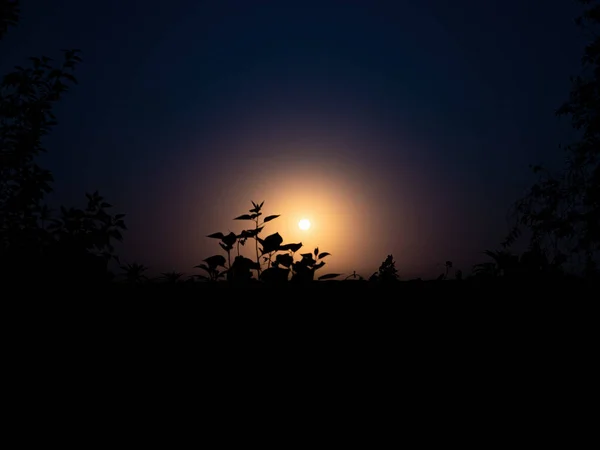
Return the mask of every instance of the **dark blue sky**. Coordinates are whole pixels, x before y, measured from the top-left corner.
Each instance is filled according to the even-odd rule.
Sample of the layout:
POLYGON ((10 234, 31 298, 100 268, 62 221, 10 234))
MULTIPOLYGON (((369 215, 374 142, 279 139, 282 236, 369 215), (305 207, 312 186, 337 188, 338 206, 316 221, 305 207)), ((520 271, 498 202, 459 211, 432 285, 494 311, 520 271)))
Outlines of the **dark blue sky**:
POLYGON ((48 154, 43 160, 56 176, 54 201, 80 204, 84 191, 97 189, 128 216, 129 228, 121 254, 129 261, 138 260, 159 270, 174 268, 185 271, 219 247, 201 236, 221 230, 239 231, 229 219, 244 212, 251 200, 265 200, 268 213, 283 213, 279 230, 287 241, 300 240, 332 252, 331 266, 342 272, 375 270, 388 253, 394 253, 401 274, 416 275, 440 272, 438 264, 450 258, 469 272, 469 265, 482 259, 481 250, 496 247, 506 229, 505 216, 508 207, 531 181, 527 164, 560 159, 557 145, 572 136, 567 122, 558 120, 553 112, 568 95, 570 75, 577 74, 584 40, 572 21, 580 10, 570 0, 540 0, 294 1, 103 0, 22 0, 22 21, 0 44, 0 67, 4 72, 33 55, 58 56, 61 48, 81 48, 84 61, 76 72, 79 81, 57 109, 59 124, 47 141, 48 154), (314 235, 299 236, 283 218, 309 215, 315 224, 314 235))

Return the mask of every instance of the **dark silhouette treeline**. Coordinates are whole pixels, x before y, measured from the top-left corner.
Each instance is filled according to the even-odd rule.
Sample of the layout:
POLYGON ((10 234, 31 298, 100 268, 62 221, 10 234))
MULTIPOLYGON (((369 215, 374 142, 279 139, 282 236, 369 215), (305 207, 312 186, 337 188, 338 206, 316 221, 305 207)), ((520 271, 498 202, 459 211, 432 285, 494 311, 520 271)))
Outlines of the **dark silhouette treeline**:
MULTIPOLYGON (((263 236, 265 227, 280 215, 263 216, 263 202, 253 203, 248 212, 233 219, 252 225, 238 234, 217 232, 207 236, 217 241, 222 252, 205 258, 191 275, 173 271, 151 279, 144 264, 120 261, 114 250, 114 243, 122 240, 126 227, 123 214, 114 213, 111 205, 97 192, 86 194, 86 207, 62 207, 52 212, 45 202, 45 196, 52 190, 53 174, 38 165, 37 158, 44 150, 42 141, 56 123, 53 111, 55 105, 76 81, 74 71, 81 60, 78 50, 65 50, 60 61, 44 57, 31 57, 26 67, 18 66, 3 78, 0 85, 0 276, 3 284, 22 283, 101 286, 169 287, 284 286, 317 286, 324 289, 357 288, 398 285, 400 277, 392 254, 387 256, 377 271, 367 277, 357 274, 320 273, 331 254, 318 248, 306 250, 301 243, 284 243, 283 237, 277 232, 263 236), (241 255, 242 247, 250 248, 252 259, 241 255)), ((558 114, 571 116, 574 128, 581 131, 581 139, 566 148, 567 164, 562 172, 553 175, 537 165, 533 170, 541 176, 528 195, 515 204, 515 223, 499 250, 485 252, 490 261, 476 265, 467 277, 448 260, 436 281, 404 280, 403 286, 424 288, 439 286, 452 290, 452 286, 513 285, 524 282, 547 283, 569 280, 596 280, 598 276, 598 257, 600 242, 600 38, 595 38, 584 51, 584 75, 574 78, 569 100, 558 110, 558 114), (524 234, 528 241, 528 250, 519 255, 509 251, 524 234), (583 262, 580 273, 567 271, 568 263, 579 257, 583 262)), ((0 0, 0 39, 19 21, 18 1, 0 0)), ((600 23, 600 7, 597 1, 579 0, 587 8, 578 22, 582 26, 598 27, 600 23)))

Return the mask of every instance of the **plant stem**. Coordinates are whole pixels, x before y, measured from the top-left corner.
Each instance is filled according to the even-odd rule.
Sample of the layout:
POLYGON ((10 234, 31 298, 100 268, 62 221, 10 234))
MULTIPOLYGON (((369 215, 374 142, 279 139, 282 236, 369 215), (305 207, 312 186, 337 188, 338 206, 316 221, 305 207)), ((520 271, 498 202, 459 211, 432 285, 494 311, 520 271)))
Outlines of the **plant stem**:
MULTIPOLYGON (((255 238, 255 240, 256 260, 258 265, 258 274, 260 277, 261 271, 261 267, 259 254, 258 249, 258 233, 255 233, 254 240, 255 238)), ((255 230, 259 228, 258 223, 258 219, 259 218, 255 219, 255 230)))

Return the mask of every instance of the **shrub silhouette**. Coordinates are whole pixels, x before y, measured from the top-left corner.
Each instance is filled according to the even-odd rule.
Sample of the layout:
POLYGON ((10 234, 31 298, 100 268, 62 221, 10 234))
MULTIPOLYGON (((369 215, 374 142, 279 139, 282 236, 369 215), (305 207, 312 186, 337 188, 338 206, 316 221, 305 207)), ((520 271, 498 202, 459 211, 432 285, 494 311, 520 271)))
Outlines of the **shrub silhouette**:
POLYGON ((182 279, 184 275, 183 273, 174 271, 170 271, 172 272, 167 272, 160 274, 162 275, 158 278, 165 283, 170 284, 182 283, 180 282, 184 281, 182 279))
POLYGON ((119 266, 123 270, 124 281, 129 284, 140 284, 148 280, 147 276, 143 274, 149 269, 145 266, 136 262, 119 266))
POLYGON ((484 251, 486 255, 493 259, 493 262, 486 262, 477 264, 473 267, 473 271, 476 276, 487 278, 505 277, 510 278, 527 278, 531 279, 543 277, 559 277, 565 275, 562 269, 563 259, 556 259, 550 262, 546 252, 538 243, 533 242, 528 250, 519 255, 511 253, 506 250, 484 251))
MULTIPOLYGON (((251 201, 253 207, 247 213, 236 217, 232 220, 253 221, 254 227, 250 229, 244 229, 238 234, 217 232, 206 236, 215 239, 219 239, 219 245, 227 254, 227 259, 221 255, 215 255, 204 260, 208 264, 201 264, 195 267, 203 269, 209 275, 200 277, 210 281, 216 281, 225 276, 227 281, 232 283, 247 282, 251 280, 260 280, 267 283, 278 283, 290 281, 297 282, 304 282, 313 281, 315 272, 325 265, 323 259, 331 254, 327 252, 320 252, 317 247, 313 253, 303 253, 299 261, 294 261, 295 254, 303 247, 302 243, 283 244, 283 237, 277 232, 263 238, 260 236, 266 224, 279 217, 278 213, 261 219, 264 202, 258 203, 251 201), (244 246, 249 239, 254 241, 255 261, 240 255, 240 246, 244 246), (231 260, 231 254, 235 248, 237 253, 232 264, 231 260), (221 272, 218 267, 225 269, 221 272)), ((324 280, 336 278, 340 274, 326 274, 318 278, 324 280)))
POLYGON ((114 251, 113 241, 123 241, 122 231, 127 229, 122 214, 112 215, 106 211, 113 206, 103 200, 103 198, 96 192, 92 194, 86 194, 88 201, 87 207, 83 209, 61 207, 60 216, 55 219, 47 218, 43 221, 49 220, 49 224, 46 229, 40 222, 41 231, 49 232, 50 242, 46 244, 48 258, 56 263, 58 260, 65 270, 72 274, 78 272, 80 278, 88 280, 94 278, 99 281, 110 276, 108 272, 108 265, 111 260, 119 261, 114 251))
POLYGON ((382 263, 379 268, 378 272, 376 272, 371 276, 369 280, 371 281, 386 282, 397 281, 399 280, 399 276, 395 267, 395 262, 393 259, 393 255, 390 254, 382 263))
POLYGON ((219 266, 225 268, 226 260, 222 255, 214 255, 203 260, 206 264, 200 264, 194 267, 199 268, 205 271, 208 275, 197 275, 197 279, 198 278, 202 280, 213 281, 217 281, 222 277, 226 275, 226 271, 219 270, 219 266))
POLYGON ((473 267, 474 274, 485 277, 496 277, 510 275, 514 273, 519 261, 518 255, 515 255, 505 250, 498 250, 494 251, 486 250, 483 253, 493 259, 493 262, 488 262, 477 264, 473 267))

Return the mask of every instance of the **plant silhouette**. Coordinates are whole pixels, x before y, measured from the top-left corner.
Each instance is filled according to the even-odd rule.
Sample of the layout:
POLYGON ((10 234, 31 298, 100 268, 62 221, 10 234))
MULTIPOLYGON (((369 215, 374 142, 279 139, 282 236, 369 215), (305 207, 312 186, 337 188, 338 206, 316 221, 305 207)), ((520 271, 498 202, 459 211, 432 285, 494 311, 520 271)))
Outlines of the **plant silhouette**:
POLYGON ((198 278, 202 280, 217 281, 221 278, 226 275, 226 270, 220 270, 219 267, 225 268, 226 262, 225 258, 221 255, 215 255, 202 260, 205 262, 194 267, 201 269, 205 271, 207 275, 197 275, 198 278))
POLYGON ((163 281, 164 283, 171 284, 181 283, 184 275, 183 273, 175 271, 170 271, 172 272, 168 272, 162 273, 159 279, 163 281))
MULTIPOLYGON (((203 269, 209 275, 202 278, 211 281, 216 281, 226 276, 226 280, 233 283, 246 282, 260 280, 267 283, 278 283, 292 281, 297 283, 313 281, 315 272, 325 265, 324 258, 331 255, 327 252, 320 252, 317 247, 313 253, 301 254, 300 261, 294 261, 295 254, 303 247, 302 243, 283 244, 283 239, 279 233, 273 233, 263 238, 260 236, 266 224, 281 216, 277 214, 267 216, 261 221, 263 202, 258 203, 251 201, 253 207, 245 214, 237 216, 232 220, 253 221, 254 227, 250 229, 244 229, 238 234, 217 232, 206 236, 215 239, 219 239, 219 245, 227 254, 227 259, 221 255, 215 255, 204 260, 208 264, 202 264, 196 267, 203 269), (254 240, 255 261, 240 255, 240 246, 244 247, 248 239, 254 240), (231 260, 231 254, 235 247, 237 251, 233 264, 231 260), (218 267, 225 269, 220 271, 218 267)), ((336 278, 340 274, 326 274, 318 278, 324 280, 336 278)))
POLYGON ((449 260, 445 262, 445 271, 444 278, 447 279, 448 277, 449 270, 453 267, 453 265, 452 261, 449 261, 449 260))
POLYGON ((378 272, 376 272, 370 277, 370 281, 374 281, 383 282, 387 283, 399 280, 399 276, 397 270, 395 266, 395 262, 392 255, 390 253, 382 263, 379 268, 378 272))
MULTIPOLYGON (((309 253, 301 254, 302 260, 293 263, 293 272, 292 281, 299 281, 301 282, 312 281, 314 278, 315 271, 323 267, 325 263, 322 259, 330 255, 328 252, 319 253, 319 249, 315 247, 313 259, 313 254, 309 253)), ((340 274, 326 274, 319 277, 319 280, 325 280, 337 277, 340 274)))
POLYGON ((361 281, 365 279, 360 275, 355 272, 357 271, 353 271, 353 273, 344 278, 345 282, 347 280, 353 279, 351 280, 359 280, 361 281))
POLYGON ((144 273, 148 270, 148 267, 138 263, 134 262, 134 263, 122 265, 119 267, 122 269, 125 282, 129 284, 140 284, 149 279, 144 273))

